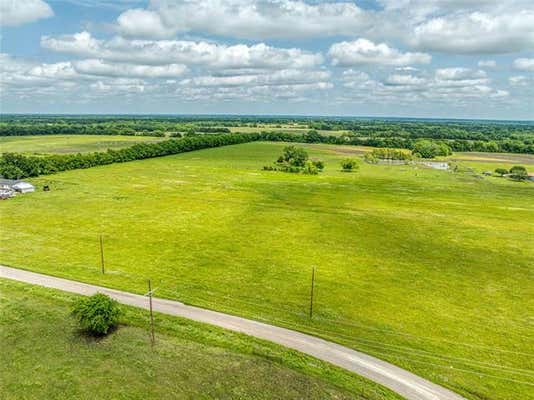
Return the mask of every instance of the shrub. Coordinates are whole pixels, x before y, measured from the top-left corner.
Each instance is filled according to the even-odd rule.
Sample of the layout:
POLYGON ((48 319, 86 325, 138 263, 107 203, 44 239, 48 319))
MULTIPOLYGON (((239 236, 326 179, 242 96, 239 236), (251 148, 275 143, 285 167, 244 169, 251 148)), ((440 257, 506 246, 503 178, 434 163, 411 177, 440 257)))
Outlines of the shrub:
POLYGON ((347 158, 341 161, 342 170, 345 172, 350 172, 359 168, 358 164, 356 160, 347 158))
POLYGON ((117 302, 101 292, 89 297, 79 299, 73 306, 72 312, 79 322, 82 329, 92 335, 97 336, 106 335, 111 329, 117 325, 121 312, 117 302))
POLYGON ((495 173, 501 176, 503 176, 509 173, 509 171, 507 169, 503 168, 497 168, 496 170, 495 168, 495 173))
POLYGON ((319 171, 315 164, 311 160, 307 160, 304 165, 303 169, 303 173, 306 174, 312 175, 316 175, 320 172, 319 171))
POLYGON ((320 171, 322 171, 324 168, 324 162, 321 160, 312 160, 313 163, 316 168, 320 171))

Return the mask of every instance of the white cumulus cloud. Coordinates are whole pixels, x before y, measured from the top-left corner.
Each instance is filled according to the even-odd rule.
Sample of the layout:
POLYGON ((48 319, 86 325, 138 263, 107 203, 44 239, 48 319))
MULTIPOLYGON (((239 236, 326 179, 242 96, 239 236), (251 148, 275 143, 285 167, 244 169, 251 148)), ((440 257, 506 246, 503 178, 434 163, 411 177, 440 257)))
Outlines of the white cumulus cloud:
POLYGON ((534 72, 534 58, 519 58, 514 61, 514 68, 524 71, 529 71, 534 72))
POLYGON ((323 62, 322 54, 309 52, 296 48, 276 48, 262 43, 251 45, 240 44, 232 45, 219 44, 203 41, 167 40, 132 40, 118 37, 108 40, 98 40, 94 38, 86 31, 72 35, 66 35, 58 37, 42 37, 41 42, 42 47, 58 52, 67 53, 90 58, 96 58, 108 61, 125 62, 150 65, 179 64, 194 65, 202 65, 206 67, 227 68, 309 68, 317 66, 323 62))
POLYGON ((33 22, 41 19, 48 18, 54 15, 52 8, 45 2, 41 0, 0 0, 0 25, 9 26, 18 26, 24 24, 33 22))
POLYGON ((376 44, 369 40, 360 38, 354 41, 345 41, 333 44, 330 48, 328 54, 332 59, 333 65, 342 66, 353 66, 369 64, 396 66, 404 66, 412 64, 428 64, 431 60, 431 55, 418 52, 402 52, 383 43, 376 44))
POLYGON ((432 17, 415 26, 410 42, 415 46, 426 51, 435 51, 460 54, 492 54, 517 52, 526 49, 534 49, 534 10, 531 6, 530 10, 505 11, 500 13, 481 12, 477 11, 468 13, 454 13, 437 17, 432 17))
POLYGON ((372 27, 373 13, 359 8, 354 1, 328 1, 319 3, 300 0, 152 0, 149 9, 139 9, 129 10, 118 17, 117 28, 121 34, 139 38, 169 38, 178 33, 191 32, 230 37, 265 40, 265 38, 303 38, 320 36, 351 35, 372 27))
POLYGON ((96 59, 89 59, 72 62, 76 71, 83 74, 113 77, 130 77, 153 78, 172 78, 182 75, 187 71, 187 67, 181 64, 171 64, 159 66, 147 65, 141 65, 117 63, 110 63, 96 59))

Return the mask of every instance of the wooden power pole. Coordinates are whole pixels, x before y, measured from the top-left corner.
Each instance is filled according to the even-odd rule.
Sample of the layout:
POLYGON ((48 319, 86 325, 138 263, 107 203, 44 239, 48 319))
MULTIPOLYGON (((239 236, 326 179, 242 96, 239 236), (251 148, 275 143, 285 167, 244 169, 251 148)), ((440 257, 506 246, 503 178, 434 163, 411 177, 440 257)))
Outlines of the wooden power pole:
POLYGON ((100 245, 100 251, 101 265, 101 269, 103 275, 105 272, 105 264, 104 255, 103 240, 103 236, 101 233, 99 237, 100 245))
POLYGON ((151 341, 152 347, 155 343, 154 322, 153 312, 152 297, 153 292, 151 286, 151 281, 149 278, 148 283, 148 290, 149 288, 148 294, 149 300, 150 320, 150 331, 151 341))
POLYGON ((315 272, 316 268, 314 267, 313 266, 312 273, 311 289, 310 296, 310 301, 309 314, 309 318, 312 319, 313 315, 313 306, 314 296, 315 276, 315 272))

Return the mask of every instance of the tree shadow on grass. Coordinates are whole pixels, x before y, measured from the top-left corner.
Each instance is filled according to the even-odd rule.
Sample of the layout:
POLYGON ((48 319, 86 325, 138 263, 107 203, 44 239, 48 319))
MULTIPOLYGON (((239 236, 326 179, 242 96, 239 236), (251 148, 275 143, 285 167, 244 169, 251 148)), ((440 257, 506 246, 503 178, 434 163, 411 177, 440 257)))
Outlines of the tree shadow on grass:
POLYGON ((97 344, 102 342, 109 337, 114 334, 120 329, 127 326, 123 324, 118 324, 110 328, 106 334, 95 334, 81 328, 75 328, 73 334, 73 338, 86 344, 97 344))

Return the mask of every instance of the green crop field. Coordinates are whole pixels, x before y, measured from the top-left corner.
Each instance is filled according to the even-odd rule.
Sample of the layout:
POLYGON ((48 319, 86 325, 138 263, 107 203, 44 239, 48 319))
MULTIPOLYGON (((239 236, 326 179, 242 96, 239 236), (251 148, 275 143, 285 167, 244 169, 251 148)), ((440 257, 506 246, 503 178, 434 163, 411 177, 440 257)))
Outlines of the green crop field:
POLYGON ((151 142, 163 140, 165 138, 160 138, 144 136, 95 135, 42 135, 38 136, 8 136, 0 137, 0 153, 7 152, 14 152, 35 154, 58 153, 71 153, 99 151, 104 151, 110 148, 116 149, 130 146, 136 143, 143 142, 151 142))
POLYGON ((156 315, 156 345, 152 348, 149 341, 146 312, 122 306, 124 313, 120 327, 106 338, 94 340, 84 335, 69 314, 74 295, 0 279, 0 336, 2 344, 2 362, 0 366, 0 398, 5 399, 216 399, 366 399, 382 400, 399 398, 390 392, 360 378, 312 359, 271 344, 178 318, 156 315))
POLYGON ((507 165, 505 161, 461 159, 459 173, 434 170, 415 165, 392 166, 363 164, 357 173, 340 173, 339 160, 348 156, 359 157, 363 149, 342 146, 306 145, 312 156, 324 159, 327 168, 318 177, 260 170, 280 155, 283 143, 251 143, 146 160, 73 171, 32 179, 38 188, 47 183, 52 191, 21 195, 0 204, 2 238, 0 263, 145 294, 146 277, 158 283, 158 295, 306 331, 356 348, 401 366, 460 393, 470 399, 534 399, 534 338, 532 334, 534 309, 534 184, 480 176, 481 171, 507 165), (313 320, 308 317, 311 269, 318 268, 313 320), (104 235, 106 274, 100 274, 99 233, 104 235))

